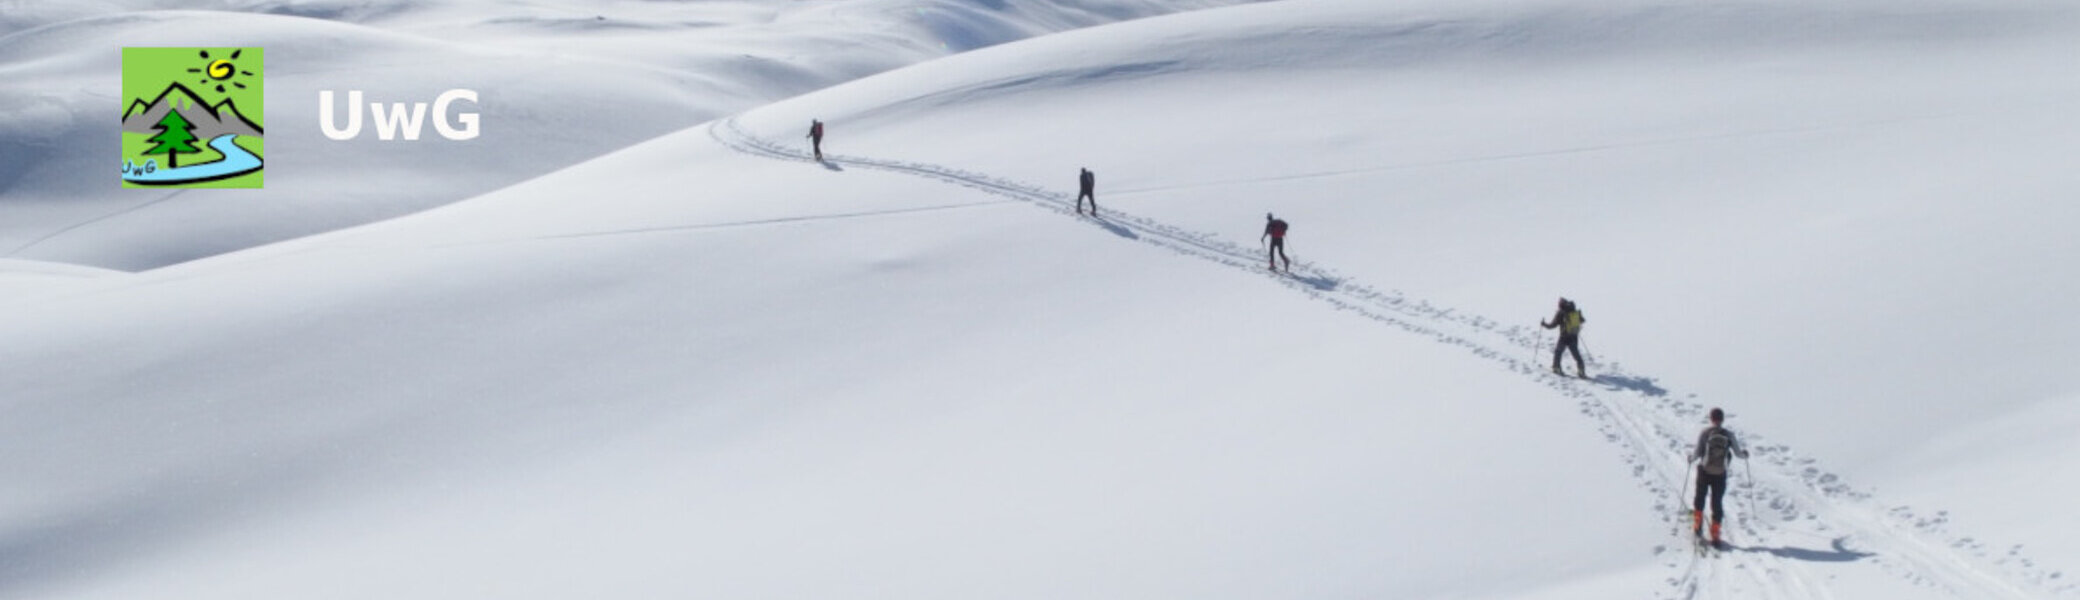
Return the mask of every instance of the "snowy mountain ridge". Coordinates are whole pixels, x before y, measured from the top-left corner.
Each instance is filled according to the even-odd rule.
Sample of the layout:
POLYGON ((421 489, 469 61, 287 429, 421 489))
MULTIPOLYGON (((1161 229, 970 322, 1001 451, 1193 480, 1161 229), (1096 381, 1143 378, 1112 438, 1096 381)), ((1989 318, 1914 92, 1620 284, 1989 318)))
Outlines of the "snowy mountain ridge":
MULTIPOLYGON (((0 266, 13 299, 0 331, 6 410, 0 467, 18 486, 0 502, 0 594, 48 597, 962 597, 2029 598, 2073 596, 2071 520, 2056 517, 2075 452, 2063 432, 2080 420, 2062 364, 2080 351, 2059 302, 2071 281, 2075 134, 2075 11, 2034 3, 1414 3, 1290 0, 1137 20, 974 50, 747 109, 547 172, 482 154, 446 158, 523 182, 413 215, 128 274, 18 260, 0 266), (1714 406, 1751 449, 1726 498, 1731 549, 1707 556, 1689 550, 1687 453, 1714 406), (1584 306, 1590 379, 1555 377, 1546 318, 1556 295, 1584 306), (1291 221, 1292 275, 1263 269, 1265 213, 1291 221), (1097 219, 1072 213, 1077 169, 1097 172, 1097 219), (804 133, 811 118, 830 123, 824 161, 811 160, 804 133)), ((640 45, 648 28, 604 28, 545 14, 524 40, 640 45)), ((375 14, 404 29, 448 27, 471 8, 427 3, 375 14)), ((807 51, 842 36, 779 42, 807 51)))

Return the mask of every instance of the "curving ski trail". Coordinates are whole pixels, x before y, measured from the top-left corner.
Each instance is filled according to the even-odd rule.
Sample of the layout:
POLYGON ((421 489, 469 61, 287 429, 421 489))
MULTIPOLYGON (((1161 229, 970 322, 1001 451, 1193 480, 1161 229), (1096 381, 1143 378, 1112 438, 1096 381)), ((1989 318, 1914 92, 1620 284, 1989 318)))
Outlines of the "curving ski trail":
MULTIPOLYGON (((1785 446, 1744 430, 1742 436, 1753 457, 1734 472, 1726 499, 1729 517, 1724 529, 1733 548, 1705 557, 1691 551, 1686 490, 1691 468, 1685 461, 1708 408, 1691 395, 1679 400, 1650 377, 1628 372, 1620 363, 1593 363, 1597 376, 1590 380, 1554 375, 1545 365, 1523 359, 1527 350, 1543 360, 1543 330, 1496 321, 1357 283, 1311 262, 1294 260, 1291 276, 1267 271, 1262 251, 1113 208, 1100 220, 1075 213, 1072 195, 1042 187, 938 165, 826 153, 826 162, 927 178, 1034 205, 1067 216, 1092 220, 1120 236, 1260 276, 1340 310, 1471 353, 1515 374, 1536 380, 1578 403, 1580 414, 1595 421, 1598 433, 1615 446, 1657 514, 1669 521, 1669 539, 1654 550, 1669 574, 1658 597, 1671 599, 1758 598, 1793 600, 1836 599, 1818 565, 1868 562, 1915 586, 1959 599, 2074 597, 2080 585, 2023 557, 2018 546, 1999 556, 1971 537, 1955 537, 1942 529, 1946 513, 1927 519, 1904 507, 1886 507, 1785 446)), ((709 136, 737 152, 779 160, 813 162, 810 153, 751 135, 732 117, 709 124, 709 136)))

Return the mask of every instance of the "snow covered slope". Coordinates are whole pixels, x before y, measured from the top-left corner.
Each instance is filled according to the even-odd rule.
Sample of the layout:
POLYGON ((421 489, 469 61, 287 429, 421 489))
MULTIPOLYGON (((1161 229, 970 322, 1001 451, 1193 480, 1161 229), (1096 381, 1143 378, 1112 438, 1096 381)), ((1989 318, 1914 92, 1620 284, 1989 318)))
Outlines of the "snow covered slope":
POLYGON ((0 249, 9 257, 139 270, 397 216, 477 195, 650 138, 781 98, 947 54, 1036 35, 1182 10, 1234 4, 1240 0, 1115 0, 1004 4, 925 0, 520 3, 476 0, 281 1, 229 0, 167 2, 130 0, 111 2, 9 2, 0 22, 0 139, 0 249), (268 180, 265 190, 190 190, 120 189, 117 116, 130 99, 120 98, 121 47, 255 46, 267 49, 268 180), (456 105, 480 116, 481 136, 461 143, 441 139, 429 128, 420 142, 382 141, 371 129, 346 142, 322 135, 318 93, 360 90, 368 103, 428 103, 451 88, 480 91, 478 102, 456 105))
POLYGON ((368 598, 764 597, 2025 598, 2073 596, 2074 520, 2058 516, 2080 451, 2061 434, 2080 412, 2061 367, 2080 347, 2056 300, 2072 293, 2074 157, 2080 13, 2046 3, 1498 1, 1401 3, 1290 0, 1097 27, 964 53, 749 110, 424 214, 130 275, 83 274, 8 307, 0 458, 0 594, 63 598, 228 597, 368 598), (1754 454, 1728 499, 1734 550, 1699 558, 1676 529, 1684 452, 1710 406, 1725 407, 1754 454), (1583 303, 1593 381, 1551 376, 1540 320, 1560 294, 1583 303), (1267 210, 1294 223, 1295 274, 1266 273, 1255 241, 1267 210), (1100 220, 1070 213, 1076 168, 1097 171, 1100 220), (832 123, 828 163, 811 162, 799 134, 811 117, 832 123))

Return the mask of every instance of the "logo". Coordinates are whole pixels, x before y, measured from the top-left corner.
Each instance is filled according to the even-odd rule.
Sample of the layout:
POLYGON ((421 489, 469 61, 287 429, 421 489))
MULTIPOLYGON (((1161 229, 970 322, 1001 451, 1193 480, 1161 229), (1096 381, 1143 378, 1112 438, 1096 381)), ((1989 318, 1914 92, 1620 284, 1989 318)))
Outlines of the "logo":
POLYGON ((127 102, 122 117, 123 187, 262 188, 264 138, 263 53, 261 48, 123 48, 123 96, 127 102))

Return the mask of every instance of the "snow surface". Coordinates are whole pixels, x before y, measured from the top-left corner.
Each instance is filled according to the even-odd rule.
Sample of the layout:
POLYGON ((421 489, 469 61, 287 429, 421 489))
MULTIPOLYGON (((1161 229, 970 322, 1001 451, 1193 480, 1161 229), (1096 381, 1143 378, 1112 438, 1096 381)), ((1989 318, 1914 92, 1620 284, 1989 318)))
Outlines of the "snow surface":
MULTIPOLYGON (((2058 303, 2074 293, 2080 144, 2080 8, 2027 1, 1287 0, 1153 17, 991 45, 727 114, 648 141, 588 139, 610 153, 565 169, 431 144, 417 157, 525 182, 409 216, 128 274, 19 259, 0 263, 8 318, 0 321, 0 458, 0 595, 60 598, 796 598, 2071 598, 2080 549, 2064 505, 2078 476, 2080 401, 2063 361, 2080 355, 2080 325, 2058 303), (1753 450, 1727 499, 1732 551, 1700 558, 1679 529, 1687 448, 1714 406, 1753 450), (1535 326, 1562 294, 1582 303, 1593 381, 1546 373, 1551 335, 1535 326), (1257 239, 1265 211, 1292 222, 1293 275, 1265 272, 1257 239), (1100 220, 1071 213, 1076 168, 1097 172, 1100 220), (831 123, 826 162, 810 161, 803 134, 812 117, 831 123)), ((252 26, 294 40, 379 23, 421 60, 526 51, 445 34, 498 5, 289 4, 316 18, 252 26)), ((489 26, 511 43, 639 51, 650 28, 597 29, 544 3, 489 26)), ((89 62, 51 37, 181 17, 76 16, 71 5, 27 13, 78 18, 0 39, 0 53, 89 62)), ((877 33, 837 25, 761 38, 761 52, 812 51, 877 33)), ((723 8, 832 14, 867 3, 737 2, 723 8)), ((77 256, 133 256, 133 238, 76 237, 77 256)), ((83 189, 100 175, 26 171, 34 189, 83 189)), ((487 68, 482 92, 541 85, 508 68, 487 68)), ((375 205, 329 178, 311 203, 375 205)), ((429 70, 367 75, 406 88, 430 82, 429 70)), ((1047 22, 1007 3, 975 3, 1020 24, 1047 22)), ((140 216, 137 221, 185 238, 202 225, 140 216)), ((435 178, 418 165, 369 156, 401 178, 435 178)), ((279 213, 225 229, 278 229, 279 213)), ((315 175, 283 167, 268 188, 315 175)), ((601 93, 647 96, 608 78, 601 93)), ((296 69, 270 47, 270 70, 296 69)))
POLYGON ((947 0, 510 2, 497 0, 67 0, 0 2, 0 125, 0 245, 3 256, 141 270, 406 214, 481 194, 642 141, 782 98, 948 54, 1062 30, 1248 0, 1082 0, 1018 3, 947 0), (122 110, 120 71, 123 46, 260 46, 267 50, 268 182, 265 190, 134 190, 106 184, 119 165, 117 139, 106 124, 122 110), (361 90, 369 103, 429 103, 451 88, 477 90, 480 100, 455 109, 480 113, 481 136, 467 143, 447 142, 428 127, 421 142, 383 141, 368 127, 353 141, 331 141, 319 127, 319 92, 361 90))

